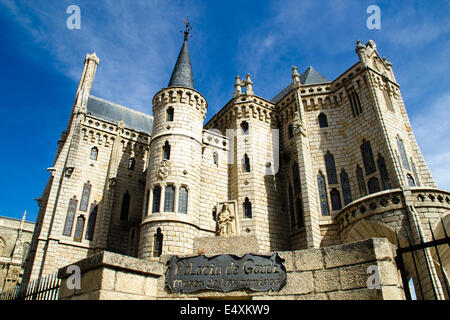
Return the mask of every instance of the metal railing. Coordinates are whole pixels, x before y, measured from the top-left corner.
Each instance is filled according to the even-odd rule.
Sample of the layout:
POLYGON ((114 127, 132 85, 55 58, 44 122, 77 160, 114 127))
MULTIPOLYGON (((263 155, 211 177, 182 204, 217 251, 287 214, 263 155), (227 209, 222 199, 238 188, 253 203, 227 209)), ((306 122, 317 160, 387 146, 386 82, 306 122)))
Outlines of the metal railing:
POLYGON ((25 283, 12 289, 0 293, 0 300, 57 300, 59 295, 59 290, 61 281, 57 276, 57 272, 52 274, 44 276, 40 279, 34 280, 28 283, 25 283))

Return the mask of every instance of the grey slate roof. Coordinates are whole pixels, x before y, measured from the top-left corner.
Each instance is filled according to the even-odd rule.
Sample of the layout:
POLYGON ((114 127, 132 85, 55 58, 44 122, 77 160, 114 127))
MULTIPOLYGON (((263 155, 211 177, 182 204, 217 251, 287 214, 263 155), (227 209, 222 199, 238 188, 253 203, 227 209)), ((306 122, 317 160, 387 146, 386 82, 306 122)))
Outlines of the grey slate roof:
POLYGON ((125 127, 131 129, 151 135, 153 124, 153 117, 126 107, 114 103, 91 95, 89 95, 87 106, 87 110, 88 114, 106 121, 117 123, 121 120, 125 122, 125 127))
MULTIPOLYGON (((304 85, 319 84, 326 83, 330 83, 330 81, 323 76, 318 72, 311 66, 309 68, 300 75, 300 83, 304 85)), ((292 83, 291 83, 271 100, 273 101, 271 102, 277 103, 291 91, 292 87, 292 83)))
POLYGON ((187 44, 187 40, 184 40, 183 44, 178 57, 177 61, 170 79, 168 87, 185 87, 189 88, 194 89, 194 85, 193 76, 188 47, 187 44))

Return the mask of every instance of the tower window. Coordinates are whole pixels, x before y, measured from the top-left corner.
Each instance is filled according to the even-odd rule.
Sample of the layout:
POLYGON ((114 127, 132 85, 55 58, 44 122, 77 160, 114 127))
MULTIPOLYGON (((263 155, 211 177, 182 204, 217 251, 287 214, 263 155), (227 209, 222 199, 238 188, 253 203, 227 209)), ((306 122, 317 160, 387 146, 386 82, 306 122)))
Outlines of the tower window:
POLYGON ((248 135, 249 131, 249 126, 248 122, 244 121, 241 124, 242 134, 247 135, 248 135))
POLYGON ((294 137, 294 133, 293 126, 292 124, 289 124, 288 129, 288 135, 289 139, 290 139, 294 137))
POLYGON ((97 147, 93 147, 91 150, 90 157, 91 160, 97 160, 98 156, 98 149, 97 147))
POLYGON ((252 218, 252 207, 251 203, 248 198, 249 197, 246 197, 243 205, 244 209, 244 217, 247 218, 252 218))
POLYGON ((174 109, 171 107, 170 106, 167 110, 166 120, 169 121, 167 122, 173 121, 174 117, 174 109))
POLYGON ((415 187, 416 185, 416 184, 413 177, 409 174, 406 175, 408 183, 410 187, 415 187))
POLYGON ((341 202, 340 195, 339 191, 335 188, 333 188, 330 193, 332 206, 332 210, 340 210, 342 207, 341 202))
POLYGON ((416 185, 419 186, 420 186, 420 182, 418 173, 416 169, 416 167, 412 159, 411 160, 411 164, 413 173, 416 181, 416 185))
POLYGON ((297 224, 298 228, 300 228, 304 227, 304 217, 303 210, 302 199, 301 198, 297 198, 295 204, 295 205, 297 212, 297 224))
POLYGON ((174 186, 173 186, 170 185, 165 188, 164 211, 165 212, 174 212, 174 200, 175 190, 174 186))
POLYGON ((244 154, 244 167, 243 165, 244 172, 250 172, 250 160, 247 154, 244 154))
POLYGON ((318 117, 319 125, 320 128, 328 127, 328 124, 327 117, 324 113, 320 113, 318 117))
POLYGON ((161 187, 160 186, 156 186, 153 190, 153 200, 152 209, 152 213, 159 212, 160 208, 161 189, 161 187))
POLYGON ((351 189, 349 181, 348 175, 344 169, 342 169, 340 177, 343 194, 344 202, 344 206, 352 202, 352 198, 351 189))
POLYGON ((329 210, 328 200, 326 187, 325 178, 322 173, 323 172, 319 171, 317 178, 319 197, 321 210, 321 214, 324 216, 328 216, 330 215, 329 210))
POLYGON ((120 216, 120 220, 128 220, 130 205, 131 201, 131 197, 128 191, 123 195, 121 212, 120 216))
POLYGON ((92 186, 89 181, 88 182, 84 184, 80 204, 79 210, 83 211, 87 211, 88 204, 91 190, 92 186))
POLYGON ((348 96, 351 106, 353 117, 355 117, 362 113, 362 109, 359 97, 356 91, 352 88, 349 92, 348 90, 348 96))
MULTIPOLYGON (((393 112, 394 112, 394 110, 392 102, 390 95, 390 94, 387 88, 385 89, 383 90, 384 98, 387 109, 393 112)), ((387 85, 385 86, 387 87, 387 85)))
POLYGON ((213 161, 215 165, 218 165, 219 157, 217 153, 218 152, 214 152, 213 157, 213 161))
POLYGON ((179 196, 178 207, 178 212, 181 213, 187 214, 188 196, 188 191, 186 187, 182 187, 179 189, 178 198, 179 196))
POLYGON ((362 168, 358 164, 357 166, 356 173, 358 185, 359 189, 360 197, 367 195, 367 189, 366 189, 364 176, 362 168))
POLYGON ((87 227, 86 234, 85 238, 88 240, 93 240, 94 231, 95 227, 96 220, 98 208, 98 205, 94 202, 91 206, 87 227))
POLYGON ((145 198, 144 211, 144 217, 148 215, 149 204, 150 196, 150 192, 151 191, 147 190, 145 198))
POLYGON ((74 236, 74 241, 81 242, 84 229, 85 219, 83 216, 79 216, 77 219, 75 231, 74 236))
POLYGON ((405 148, 403 142, 400 138, 401 137, 397 136, 397 143, 403 166, 406 170, 410 170, 410 166, 408 160, 405 148))
POLYGON ((129 159, 128 168, 130 170, 134 170, 135 166, 135 164, 136 162, 134 157, 132 157, 129 159))
POLYGON ((163 147, 163 159, 166 160, 170 160, 170 157, 171 147, 168 141, 166 141, 163 147))
POLYGON ((379 171, 380 173, 383 190, 387 190, 391 188, 391 184, 387 168, 385 162, 384 158, 379 152, 377 162, 379 171))
POLYGON ((72 230, 77 203, 78 202, 74 196, 69 202, 69 204, 65 222, 63 235, 68 236, 70 236, 72 230))
POLYGON ((374 193, 381 191, 378 179, 379 178, 373 177, 369 179, 368 184, 369 193, 371 194, 374 193))
POLYGON ((336 170, 334 158, 333 154, 332 154, 328 151, 325 157, 326 170, 329 184, 336 184, 338 183, 336 170))
POLYGON ((363 143, 360 147, 364 165, 365 169, 366 175, 369 175, 377 171, 376 170, 376 169, 372 151, 370 142, 363 139, 363 143))
POLYGON ((158 257, 162 255, 163 241, 163 235, 160 228, 158 228, 156 233, 154 236, 154 242, 153 255, 154 257, 158 257))

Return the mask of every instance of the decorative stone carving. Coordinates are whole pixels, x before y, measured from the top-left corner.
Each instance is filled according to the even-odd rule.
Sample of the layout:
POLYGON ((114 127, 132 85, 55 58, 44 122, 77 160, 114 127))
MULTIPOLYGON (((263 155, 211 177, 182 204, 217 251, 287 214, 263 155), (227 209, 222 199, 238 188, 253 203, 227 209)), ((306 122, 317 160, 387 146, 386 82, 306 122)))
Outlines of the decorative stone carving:
POLYGON ((163 180, 167 178, 169 174, 170 166, 170 162, 167 160, 166 160, 161 161, 161 162, 158 174, 160 179, 163 180))
POLYGON ((217 235, 221 236, 228 235, 239 235, 238 226, 238 219, 236 213, 236 205, 235 201, 226 202, 218 203, 216 207, 219 208, 216 215, 216 231, 217 235))
POLYGON ((74 170, 74 167, 66 167, 64 173, 65 171, 65 176, 69 178, 70 178, 74 170))

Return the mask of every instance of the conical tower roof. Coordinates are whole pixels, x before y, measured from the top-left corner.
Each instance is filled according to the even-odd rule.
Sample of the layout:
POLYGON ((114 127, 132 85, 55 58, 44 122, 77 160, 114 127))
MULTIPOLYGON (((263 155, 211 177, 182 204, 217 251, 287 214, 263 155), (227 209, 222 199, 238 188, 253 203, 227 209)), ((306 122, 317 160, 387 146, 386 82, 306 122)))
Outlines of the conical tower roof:
POLYGON ((194 85, 192 69, 189 53, 187 42, 185 38, 181 49, 174 69, 171 76, 168 87, 184 87, 194 89, 194 85))

